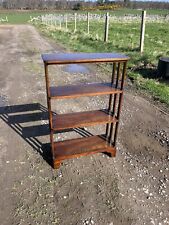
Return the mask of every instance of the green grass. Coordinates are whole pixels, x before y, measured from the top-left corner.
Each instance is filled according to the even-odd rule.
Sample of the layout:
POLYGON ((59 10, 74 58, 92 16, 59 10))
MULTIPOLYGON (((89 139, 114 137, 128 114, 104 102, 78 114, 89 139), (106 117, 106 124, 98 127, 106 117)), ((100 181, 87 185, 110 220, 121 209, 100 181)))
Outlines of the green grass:
POLYGON ((23 24, 27 23, 30 18, 30 16, 36 16, 36 17, 40 15, 41 14, 34 12, 36 13, 24 12, 23 13, 21 12, 18 13, 17 11, 12 12, 14 11, 3 11, 1 12, 0 13, 0 18, 5 18, 7 15, 8 19, 8 23, 13 24, 23 24))
MULTIPOLYGON (((75 13, 87 13, 84 11, 61 11, 53 10, 47 11, 41 10, 36 11, 36 10, 31 11, 29 10, 0 10, 0 18, 5 18, 7 15, 9 23, 10 24, 24 24, 28 22, 30 18, 30 16, 35 17, 46 14, 55 14, 59 13, 60 14, 64 14, 68 12, 75 13)), ((110 11, 110 14, 118 16, 122 16, 128 14, 137 15, 141 14, 141 11, 136 9, 132 9, 122 8, 114 11, 110 11)), ((169 10, 161 10, 158 9, 154 10, 147 10, 147 14, 156 15, 165 15, 169 14, 169 10)), ((90 13, 99 14, 105 14, 105 11, 90 11, 90 13)))
MULTIPOLYGON (((81 22, 78 24, 77 22, 77 32, 73 32, 74 28, 73 23, 68 23, 68 33, 64 29, 60 30, 52 26, 47 27, 41 24, 40 29, 48 35, 53 37, 56 40, 62 43, 76 51, 80 50, 83 51, 91 52, 95 51, 100 52, 109 52, 116 51, 125 53, 131 57, 129 67, 137 67, 148 68, 156 65, 160 56, 165 56, 169 55, 169 48, 168 50, 169 42, 169 27, 167 23, 158 23, 160 24, 152 23, 147 23, 146 26, 145 43, 144 54, 142 55, 138 52, 139 42, 140 28, 140 24, 136 23, 131 23, 127 24, 121 23, 111 23, 109 30, 109 40, 107 43, 103 42, 104 28, 104 24, 100 22, 92 22, 90 26, 90 34, 88 35, 86 31, 86 27, 87 27, 85 22, 81 22)), ((62 24, 62 28, 64 28, 65 24, 62 24)))
POLYGON ((163 83, 161 83, 157 80, 147 78, 143 78, 140 74, 131 72, 130 74, 130 78, 133 78, 135 81, 135 83, 139 89, 147 91, 157 100, 163 103, 166 103, 169 107, 169 86, 163 83))
POLYGON ((53 11, 48 12, 50 11, 28 11, 30 10, 26 11, 20 11, 14 10, 16 11, 10 10, 1 10, 0 13, 0 18, 5 18, 7 15, 8 19, 8 24, 24 24, 28 23, 29 19, 30 21, 30 16, 35 17, 46 14, 51 13, 57 13, 53 11))
POLYGON ((159 56, 169 56, 169 48, 168 50, 169 42, 169 27, 167 23, 147 23, 146 28, 145 45, 144 54, 141 55, 138 50, 139 42, 140 24, 136 23, 111 23, 109 33, 109 41, 106 43, 103 42, 103 36, 104 24, 100 22, 101 23, 92 22, 90 27, 91 33, 89 36, 86 32, 86 25, 84 22, 80 22, 80 24, 77 24, 77 32, 73 32, 74 27, 72 23, 68 23, 69 32, 67 32, 63 29, 61 30, 57 29, 53 26, 38 25, 38 28, 46 35, 51 37, 58 42, 62 43, 68 48, 74 51, 89 52, 121 52, 127 54, 131 58, 128 64, 128 75, 135 83, 139 89, 145 90, 149 93, 156 99, 160 100, 161 102, 166 103, 169 107, 169 87, 167 83, 160 83, 161 80, 155 79, 156 69, 158 62, 159 56))

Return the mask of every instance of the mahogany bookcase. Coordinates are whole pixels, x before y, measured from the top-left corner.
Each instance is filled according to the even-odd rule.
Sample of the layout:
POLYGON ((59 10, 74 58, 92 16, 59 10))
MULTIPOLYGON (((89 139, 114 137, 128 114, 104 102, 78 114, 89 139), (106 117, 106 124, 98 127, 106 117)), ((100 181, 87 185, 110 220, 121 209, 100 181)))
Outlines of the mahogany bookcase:
POLYGON ((116 142, 121 109, 122 103, 124 82, 126 73, 126 66, 129 58, 124 55, 116 53, 53 53, 49 54, 42 54, 42 58, 44 63, 47 98, 47 103, 49 115, 50 141, 53 160, 53 167, 58 168, 63 160, 75 157, 101 152, 105 152, 112 156, 116 156, 116 142), (109 83, 96 83, 62 86, 50 86, 51 81, 49 74, 48 67, 53 65, 74 64, 82 64, 84 63, 108 63, 112 64, 112 73, 109 83), (52 111, 52 100, 63 99, 78 98, 86 96, 98 96, 100 95, 107 95, 109 98, 109 102, 107 109, 103 109, 91 111, 78 112, 63 114, 57 114, 52 111), (93 126, 99 124, 106 124, 106 130, 104 135, 98 135, 56 142, 54 140, 54 133, 58 131, 63 131, 72 128, 82 128, 88 126, 93 126))

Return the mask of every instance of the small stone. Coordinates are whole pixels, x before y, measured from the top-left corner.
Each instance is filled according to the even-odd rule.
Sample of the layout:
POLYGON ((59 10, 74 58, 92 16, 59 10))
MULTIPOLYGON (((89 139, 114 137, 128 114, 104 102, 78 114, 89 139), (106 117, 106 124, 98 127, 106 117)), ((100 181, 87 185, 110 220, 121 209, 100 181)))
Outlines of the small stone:
POLYGON ((144 191, 147 195, 149 192, 148 188, 147 190, 144 191))
POLYGON ((124 197, 124 194, 120 193, 121 196, 124 197))
POLYGON ((153 219, 151 217, 150 219, 151 221, 150 222, 154 225, 155 225, 155 223, 153 219))

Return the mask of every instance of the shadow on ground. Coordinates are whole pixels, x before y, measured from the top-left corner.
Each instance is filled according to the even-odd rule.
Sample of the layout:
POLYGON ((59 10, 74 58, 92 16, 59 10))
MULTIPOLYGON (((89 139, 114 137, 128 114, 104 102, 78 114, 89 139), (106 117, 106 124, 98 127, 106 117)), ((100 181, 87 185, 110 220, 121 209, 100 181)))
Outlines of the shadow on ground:
MULTIPOLYGON (((52 157, 50 149, 50 143, 43 143, 37 138, 43 136, 50 135, 50 133, 48 121, 48 112, 47 108, 42 105, 38 103, 33 103, 31 104, 26 104, 18 105, 6 106, 0 107, 0 118, 12 129, 29 144, 32 148, 34 150, 40 154, 47 163, 51 166, 52 166, 52 157), (42 123, 37 125, 38 121, 42 123), (23 126, 24 124, 28 125, 30 126, 23 126), (36 124, 33 123, 36 122, 36 124)), ((85 128, 77 128, 73 129, 69 129, 62 131, 58 131, 54 133, 61 133, 73 131, 74 131, 79 134, 83 137, 87 137, 92 136, 92 134, 84 129, 85 128)))
POLYGON ((153 79, 156 80, 162 84, 169 85, 169 79, 166 78, 161 76, 161 75, 158 74, 158 70, 155 68, 137 68, 139 69, 135 69, 134 72, 139 73, 141 75, 142 75, 143 78, 153 79))
POLYGON ((157 69, 153 68, 139 68, 134 71, 140 74, 145 78, 153 79, 157 79, 158 78, 157 69))

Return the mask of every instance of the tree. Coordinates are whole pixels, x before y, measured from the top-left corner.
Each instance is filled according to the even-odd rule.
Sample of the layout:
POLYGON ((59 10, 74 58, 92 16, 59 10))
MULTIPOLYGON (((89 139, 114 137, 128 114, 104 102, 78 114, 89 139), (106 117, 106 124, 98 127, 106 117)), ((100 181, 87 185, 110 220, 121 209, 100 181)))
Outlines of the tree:
POLYGON ((73 8, 73 10, 80 10, 82 6, 80 2, 79 2, 75 4, 73 8))
POLYGON ((97 0, 97 4, 100 5, 104 4, 104 0, 97 0))
POLYGON ((124 0, 125 6, 127 6, 130 2, 130 0, 124 0))

